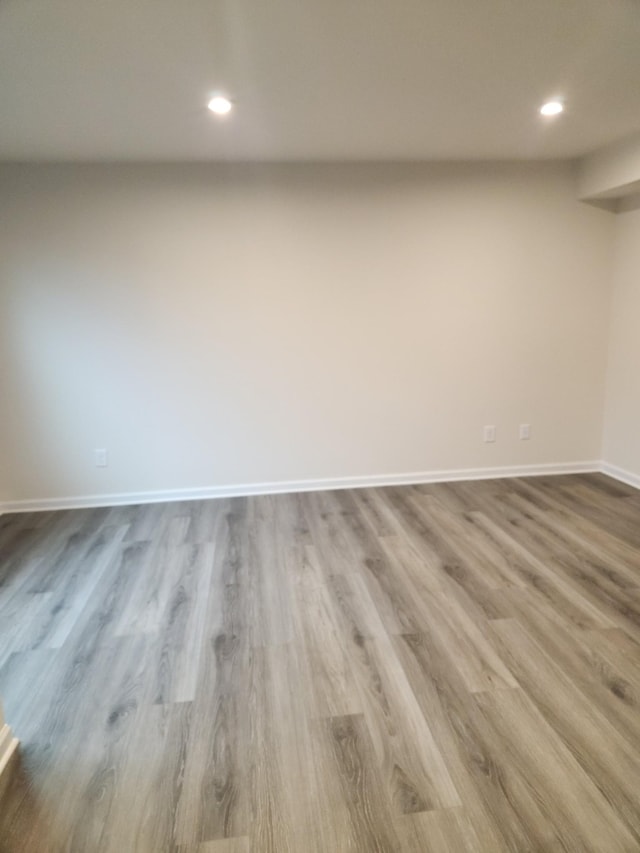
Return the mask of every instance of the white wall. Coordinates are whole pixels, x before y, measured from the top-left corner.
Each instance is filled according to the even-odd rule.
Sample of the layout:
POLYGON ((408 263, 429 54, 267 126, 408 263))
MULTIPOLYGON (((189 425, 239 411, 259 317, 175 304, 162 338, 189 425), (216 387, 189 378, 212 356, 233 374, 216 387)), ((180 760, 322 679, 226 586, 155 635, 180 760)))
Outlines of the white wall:
POLYGON ((604 458, 609 465, 615 466, 636 480, 640 487, 640 194, 622 201, 616 219, 613 308, 612 313, 605 417, 604 458))
POLYGON ((578 202, 572 167, 560 164, 473 166, 7 166, 0 169, 0 304, 3 444, 9 451, 5 489, 12 500, 462 468, 594 460, 600 457, 613 216, 578 202), (491 446, 481 441, 482 424, 498 425, 498 441, 491 446), (109 468, 93 467, 93 448, 109 448, 109 468), (518 423, 532 424, 532 441, 517 441, 518 423))

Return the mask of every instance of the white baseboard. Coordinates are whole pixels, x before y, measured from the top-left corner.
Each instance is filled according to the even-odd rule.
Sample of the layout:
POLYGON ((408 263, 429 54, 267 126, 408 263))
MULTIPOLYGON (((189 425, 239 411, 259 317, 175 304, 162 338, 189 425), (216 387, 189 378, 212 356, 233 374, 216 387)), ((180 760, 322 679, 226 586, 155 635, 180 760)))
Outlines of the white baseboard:
POLYGON ((13 501, 0 504, 0 513, 11 513, 140 504, 256 495, 417 484, 474 480, 595 472, 603 470, 600 461, 580 462, 541 464, 484 468, 440 470, 417 472, 291 481, 282 481, 186 489, 50 498, 13 501))
POLYGON ((640 475, 638 475, 606 462, 602 462, 600 468, 601 472, 611 477, 635 488, 640 490, 640 475))
POLYGON ((0 715, 0 801, 10 782, 11 775, 13 771, 15 760, 17 756, 18 740, 14 737, 8 725, 2 725, 2 718, 0 715))

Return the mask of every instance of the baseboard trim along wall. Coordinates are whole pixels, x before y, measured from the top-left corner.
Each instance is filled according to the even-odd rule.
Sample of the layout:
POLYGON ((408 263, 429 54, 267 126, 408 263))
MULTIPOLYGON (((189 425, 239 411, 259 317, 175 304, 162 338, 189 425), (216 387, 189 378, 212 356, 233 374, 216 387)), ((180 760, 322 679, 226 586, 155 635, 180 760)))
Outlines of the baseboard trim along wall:
POLYGON ((18 741, 12 734, 10 727, 3 722, 2 713, 0 709, 0 801, 8 786, 17 756, 18 741))
POLYGON ((611 477, 635 488, 640 490, 640 475, 630 472, 609 463, 603 462, 600 468, 601 472, 611 477))
MULTIPOLYGON (((286 493, 388 486, 532 476, 555 475, 604 471, 604 465, 599 461, 540 464, 520 466, 442 470, 310 480, 281 481, 184 489, 22 500, 0 504, 0 513, 28 512, 165 502, 286 493)), ((604 472, 618 479, 624 479, 611 472, 614 466, 607 466, 611 469, 604 472)), ((637 483, 629 483, 640 487, 640 478, 636 478, 637 483)))

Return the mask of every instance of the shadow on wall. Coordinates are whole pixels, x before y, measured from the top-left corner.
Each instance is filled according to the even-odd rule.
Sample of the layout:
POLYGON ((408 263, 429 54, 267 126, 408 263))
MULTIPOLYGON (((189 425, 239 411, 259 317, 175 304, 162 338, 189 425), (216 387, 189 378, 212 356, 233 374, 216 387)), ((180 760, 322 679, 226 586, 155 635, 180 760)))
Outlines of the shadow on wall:
POLYGON ((632 212, 640 209, 640 192, 637 192, 626 197, 619 199, 616 212, 620 213, 627 212, 632 212))

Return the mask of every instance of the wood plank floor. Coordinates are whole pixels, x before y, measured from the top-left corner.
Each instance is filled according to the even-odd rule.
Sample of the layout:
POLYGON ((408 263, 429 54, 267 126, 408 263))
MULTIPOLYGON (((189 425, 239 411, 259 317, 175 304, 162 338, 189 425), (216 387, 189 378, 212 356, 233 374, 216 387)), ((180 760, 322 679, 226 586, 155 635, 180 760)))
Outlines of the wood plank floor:
POLYGON ((578 475, 11 515, 0 518, 0 691, 8 720, 22 743, 21 762, 0 816, 1 853, 250 853, 298 853, 465 851, 640 851, 640 493, 599 475, 578 475))

